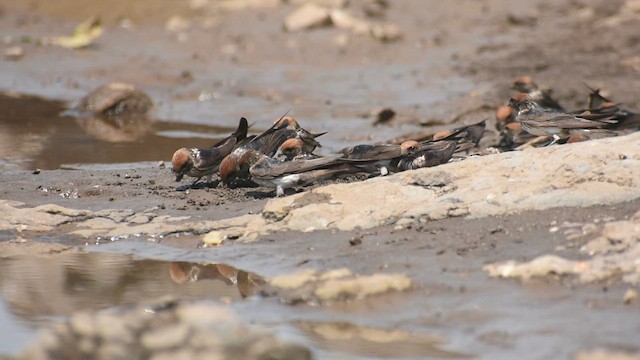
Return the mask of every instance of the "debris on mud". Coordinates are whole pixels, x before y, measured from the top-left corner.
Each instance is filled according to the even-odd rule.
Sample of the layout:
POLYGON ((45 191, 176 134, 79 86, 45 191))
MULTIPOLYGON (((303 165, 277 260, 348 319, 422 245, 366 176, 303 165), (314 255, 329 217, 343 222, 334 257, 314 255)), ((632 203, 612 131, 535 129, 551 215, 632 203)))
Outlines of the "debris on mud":
POLYGON ((91 17, 77 26, 71 36, 60 36, 48 38, 45 38, 41 41, 46 45, 54 45, 72 49, 80 49, 91 45, 97 38, 101 36, 104 31, 104 28, 100 19, 99 18, 91 17))

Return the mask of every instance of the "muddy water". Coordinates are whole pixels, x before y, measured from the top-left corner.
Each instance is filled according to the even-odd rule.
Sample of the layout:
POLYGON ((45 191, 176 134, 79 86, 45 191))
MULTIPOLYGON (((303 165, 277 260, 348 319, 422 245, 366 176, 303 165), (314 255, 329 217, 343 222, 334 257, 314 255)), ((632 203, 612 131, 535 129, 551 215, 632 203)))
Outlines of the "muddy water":
POLYGON ((152 120, 120 124, 97 118, 80 119, 64 115, 67 103, 30 96, 11 94, 0 94, 0 106, 3 110, 0 114, 0 169, 15 168, 23 169, 94 168, 115 168, 125 166, 133 167, 148 166, 157 166, 157 161, 170 159, 174 150, 184 146, 207 147, 234 130, 234 128, 187 124, 168 121, 157 122, 152 120), (139 162, 155 162, 152 164, 131 164, 139 162))
POLYGON ((24 256, 0 258, 0 332, 10 335, 0 343, 0 354, 14 353, 26 346, 40 329, 44 329, 78 311, 103 309, 113 306, 133 304, 169 297, 180 299, 206 299, 230 305, 244 317, 258 320, 262 327, 282 337, 308 344, 321 356, 359 359, 376 358, 407 358, 426 356, 441 358, 467 358, 463 354, 444 350, 447 339, 442 336, 421 332, 415 333, 372 326, 359 325, 343 320, 331 320, 334 316, 309 313, 301 319, 292 315, 288 308, 268 300, 263 304, 257 295, 265 281, 260 275, 237 269, 228 265, 142 259, 125 254, 94 252, 71 252, 42 257, 24 256))
MULTIPOLYGON (((116 122, 103 118, 79 118, 71 116, 67 110, 70 106, 66 102, 46 99, 34 96, 10 93, 0 93, 0 108, 5 109, 0 115, 0 169, 109 169, 157 166, 158 161, 170 160, 173 151, 181 147, 208 147, 235 130, 236 118, 225 122, 229 126, 215 126, 166 120, 157 121, 153 119, 125 122, 116 122)), ((323 137, 324 149, 317 150, 325 153, 338 150, 349 144, 366 143, 374 141, 386 141, 399 131, 381 127, 370 127, 371 120, 362 115, 354 115, 349 121, 326 119, 313 128, 315 132, 340 128, 340 138, 334 134, 323 137)), ((250 131, 256 133, 266 127, 271 121, 262 121, 258 124, 254 122, 250 131)), ((406 132, 412 127, 405 125, 406 132)))
POLYGON ((0 333, 11 334, 11 340, 0 342, 0 353, 13 352, 22 348, 32 339, 36 330, 49 326, 52 321, 64 318, 79 310, 102 309, 112 306, 132 304, 157 299, 168 296, 181 299, 207 299, 229 303, 253 296, 264 280, 258 275, 239 270, 224 264, 202 264, 142 259, 135 259, 129 255, 102 253, 65 253, 47 257, 21 256, 0 258, 0 333))

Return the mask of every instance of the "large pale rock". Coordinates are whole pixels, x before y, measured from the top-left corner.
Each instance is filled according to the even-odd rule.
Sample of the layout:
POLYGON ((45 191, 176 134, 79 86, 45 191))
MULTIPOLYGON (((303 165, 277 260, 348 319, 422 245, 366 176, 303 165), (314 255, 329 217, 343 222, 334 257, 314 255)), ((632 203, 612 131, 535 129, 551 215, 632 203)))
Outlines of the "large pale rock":
POLYGON ((640 133, 630 135, 566 145, 476 157, 432 168, 422 169, 350 184, 334 184, 291 196, 269 200, 261 214, 249 215, 220 222, 215 227, 217 242, 224 238, 253 241, 270 232, 282 230, 312 231, 322 229, 350 230, 371 228, 379 225, 434 220, 455 216, 478 217, 502 215, 528 210, 539 210, 567 206, 590 206, 598 204, 612 204, 640 198, 640 133))

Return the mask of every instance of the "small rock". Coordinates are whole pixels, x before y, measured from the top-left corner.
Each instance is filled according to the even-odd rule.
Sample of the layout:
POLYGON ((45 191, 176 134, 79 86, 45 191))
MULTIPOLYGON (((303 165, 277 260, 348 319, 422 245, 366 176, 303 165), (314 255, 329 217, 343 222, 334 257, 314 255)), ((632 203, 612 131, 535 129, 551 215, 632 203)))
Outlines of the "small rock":
POLYGON ((381 18, 385 16, 385 13, 389 6, 388 2, 385 0, 368 0, 363 6, 363 10, 365 14, 369 17, 374 18, 381 18))
POLYGON ((331 20, 329 9, 311 3, 307 3, 296 10, 285 18, 284 27, 287 32, 291 32, 318 27, 329 25, 331 20))
POLYGON ((22 47, 18 46, 13 46, 8 48, 7 48, 4 53, 4 59, 10 61, 17 61, 21 59, 24 55, 24 50, 22 47))
POLYGON ((166 166, 164 162, 165 161, 159 161, 158 163, 158 167, 159 169, 163 169, 167 167, 166 166))
POLYGON ((536 25, 538 21, 538 15, 531 13, 509 13, 507 16, 507 21, 510 25, 521 26, 527 26, 531 27, 536 25))
POLYGON ((369 22, 365 20, 356 17, 343 10, 335 9, 330 12, 330 19, 333 24, 338 28, 347 29, 357 34, 367 34, 370 32, 371 26, 369 22))
POLYGON ((352 246, 356 246, 362 244, 362 237, 360 236, 354 236, 353 238, 349 240, 349 244, 352 246))
POLYGON ((35 169, 32 173, 32 174, 37 175, 41 173, 41 169, 35 169))
POLYGON ((118 82, 113 82, 96 89, 92 91, 80 101, 74 110, 80 113, 87 113, 97 115, 123 115, 127 114, 146 115, 152 109, 153 103, 148 95, 134 86, 130 84, 118 82))
POLYGON ((389 108, 385 108, 376 112, 374 123, 372 124, 375 125, 386 124, 395 118, 396 113, 393 109, 389 108))
POLYGON ((398 26, 394 24, 389 23, 385 24, 372 26, 370 32, 374 39, 384 42, 391 42, 399 40, 403 38, 404 34, 398 26))
POLYGON ((127 219, 129 223, 134 224, 145 224, 152 220, 148 216, 141 214, 137 214, 127 219))
POLYGON ((165 25, 165 29, 170 32, 181 32, 189 29, 191 25, 189 21, 181 17, 176 15, 177 16, 173 16, 168 20, 167 21, 165 25))
POLYGON ((632 289, 628 289, 625 293, 623 297, 623 300, 624 304, 630 304, 636 301, 638 297, 638 293, 636 290, 632 289))
POLYGON ((222 244, 224 240, 228 239, 227 238, 225 233, 220 231, 211 231, 204 236, 202 242, 207 246, 218 246, 222 244))

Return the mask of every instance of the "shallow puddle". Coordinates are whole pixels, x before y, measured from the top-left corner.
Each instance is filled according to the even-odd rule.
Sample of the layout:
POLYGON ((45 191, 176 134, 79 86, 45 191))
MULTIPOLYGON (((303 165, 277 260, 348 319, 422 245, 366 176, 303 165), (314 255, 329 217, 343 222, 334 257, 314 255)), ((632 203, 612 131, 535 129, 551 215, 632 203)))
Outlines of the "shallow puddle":
POLYGON ((14 352, 24 347, 33 337, 38 329, 46 327, 54 320, 66 317, 76 311, 139 303, 169 296, 180 299, 207 299, 229 303, 254 295, 264 281, 260 276, 240 270, 224 264, 198 264, 186 262, 171 262, 156 260, 140 260, 128 255, 104 253, 81 253, 53 254, 46 257, 32 256, 20 256, 0 258, 0 333, 11 334, 11 341, 0 341, 0 354, 14 352))
MULTIPOLYGON (((309 346, 319 358, 332 357, 348 359, 412 358, 467 358, 464 354, 446 350, 450 340, 440 335, 359 325, 346 318, 342 321, 331 320, 334 316, 322 309, 293 307, 279 303, 273 299, 256 297, 266 281, 262 276, 223 264, 207 264, 184 261, 169 261, 138 258, 132 255, 107 252, 64 252, 42 255, 19 255, 0 258, 0 332, 8 334, 0 344, 0 354, 16 353, 32 342, 38 330, 44 329, 78 311, 107 309, 111 307, 157 301, 164 298, 185 299, 204 299, 230 305, 244 320, 280 337, 309 346)), ((168 256, 158 253, 159 258, 168 256)), ((173 257, 181 252, 176 250, 173 257)), ((368 304, 373 309, 379 307, 368 304)), ((181 257, 189 255, 183 252, 181 257)))
POLYGON ((136 162, 158 161, 170 159, 173 151, 188 144, 197 147, 208 147, 235 129, 222 127, 189 124, 177 122, 144 120, 131 122, 112 122, 104 119, 92 118, 75 118, 62 115, 67 107, 67 103, 30 96, 0 93, 0 106, 3 110, 0 114, 0 169, 18 168, 23 169, 39 169, 78 168, 93 164, 88 167, 110 168, 109 164, 116 167, 136 162))

